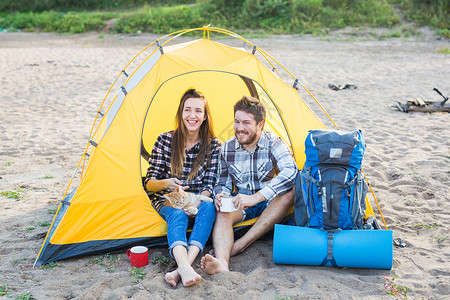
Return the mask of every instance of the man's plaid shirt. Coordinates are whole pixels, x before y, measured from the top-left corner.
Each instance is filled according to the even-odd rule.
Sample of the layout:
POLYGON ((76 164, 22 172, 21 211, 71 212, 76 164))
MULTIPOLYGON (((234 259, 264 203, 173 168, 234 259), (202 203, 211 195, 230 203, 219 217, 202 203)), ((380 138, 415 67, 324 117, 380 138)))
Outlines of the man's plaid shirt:
MULTIPOLYGON (((178 179, 182 182, 182 186, 190 186, 186 191, 196 193, 200 193, 205 190, 213 193, 213 188, 217 181, 218 163, 220 148, 220 141, 216 138, 211 139, 210 161, 208 165, 206 159, 199 169, 197 175, 193 180, 187 181, 187 178, 192 169, 195 160, 199 152, 201 141, 185 152, 185 159, 182 170, 182 176, 178 179)), ((173 130, 159 135, 154 145, 149 161, 150 166, 148 169, 144 185, 151 179, 156 179, 160 180, 175 177, 171 173, 171 157, 172 151, 171 147, 173 134, 173 130)), ((158 211, 163 204, 165 199, 160 196, 171 191, 168 189, 154 193, 148 193, 154 207, 158 211)))
POLYGON ((224 143, 221 148, 219 171, 220 176, 219 181, 214 190, 215 194, 223 193, 230 195, 233 191, 237 193, 244 191, 250 192, 251 195, 259 191, 269 201, 289 190, 293 187, 294 181, 298 171, 297 166, 289 148, 283 140, 267 131, 263 131, 257 144, 251 153, 245 150, 234 137, 224 143))

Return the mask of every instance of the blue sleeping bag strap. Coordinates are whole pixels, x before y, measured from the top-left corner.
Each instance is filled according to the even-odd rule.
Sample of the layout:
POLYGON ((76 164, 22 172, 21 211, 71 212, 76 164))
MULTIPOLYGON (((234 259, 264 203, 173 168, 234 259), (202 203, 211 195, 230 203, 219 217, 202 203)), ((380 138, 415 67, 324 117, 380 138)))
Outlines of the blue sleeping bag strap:
POLYGON ((331 266, 337 267, 337 264, 334 257, 333 256, 333 246, 334 234, 341 231, 341 229, 335 229, 337 230, 332 230, 327 232, 327 256, 325 257, 320 265, 321 266, 325 266, 329 261, 331 264, 331 266))

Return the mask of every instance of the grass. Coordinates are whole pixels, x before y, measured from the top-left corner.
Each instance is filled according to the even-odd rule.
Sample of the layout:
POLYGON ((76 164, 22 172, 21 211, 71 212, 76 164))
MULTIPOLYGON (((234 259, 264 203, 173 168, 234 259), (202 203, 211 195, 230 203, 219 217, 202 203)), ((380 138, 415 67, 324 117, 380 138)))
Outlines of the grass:
POLYGON ((381 285, 385 288, 387 294, 394 295, 392 296, 397 296, 401 299, 407 299, 407 293, 409 289, 407 287, 401 286, 395 283, 394 284, 394 280, 399 276, 394 276, 392 279, 385 277, 382 282, 377 283, 381 285))
POLYGON ((33 300, 35 299, 31 293, 29 292, 26 293, 21 295, 15 298, 17 300, 33 300))
POLYGON ((57 211, 57 209, 48 209, 48 214, 55 214, 57 211))
POLYGON ((8 191, 4 191, 0 192, 0 195, 5 196, 8 198, 15 199, 19 200, 19 199, 23 198, 23 196, 20 191, 16 191, 6 190, 8 191))
POLYGON ((27 258, 23 258, 19 259, 15 259, 10 261, 11 264, 17 264, 19 262, 27 260, 27 258))
POLYGON ((152 263, 155 264, 161 264, 167 266, 169 265, 172 260, 171 258, 164 255, 161 255, 154 258, 153 259, 152 263))
POLYGON ((0 285, 0 296, 8 296, 6 297, 11 298, 11 293, 10 293, 7 285, 5 283, 4 285, 0 285))
POLYGON ((102 266, 107 272, 111 273, 115 272, 115 263, 120 260, 120 256, 115 257, 110 254, 105 254, 105 255, 98 257, 90 259, 88 263, 86 263, 86 266, 97 264, 102 266))
POLYGON ((447 236, 441 237, 435 236, 434 238, 438 244, 443 244, 448 238, 447 236))
POLYGON ((411 201, 418 202, 418 199, 417 199, 413 197, 405 197, 404 200, 407 201, 411 201))
POLYGON ((135 278, 136 279, 131 282, 138 284, 140 281, 141 280, 145 278, 146 274, 141 268, 134 267, 129 271, 135 278))
POLYGON ((419 172, 415 171, 412 173, 417 176, 413 176, 417 178, 414 179, 418 181, 416 182, 424 182, 424 180, 420 177, 421 175, 419 172))
POLYGON ((50 174, 45 174, 43 178, 46 179, 50 179, 55 178, 55 176, 50 174))
POLYGON ((51 225, 51 223, 49 222, 43 221, 45 222, 39 222, 38 225, 42 227, 46 227, 51 225))
POLYGON ((11 161, 3 164, 4 167, 8 167, 14 164, 15 163, 11 161))
POLYGON ((39 268, 45 270, 49 270, 54 268, 57 267, 64 268, 64 266, 57 263, 57 261, 54 261, 43 265, 39 268))
POLYGON ((442 48, 441 48, 436 51, 437 53, 446 54, 450 54, 450 49, 446 46, 442 48))
POLYGON ((417 223, 419 224, 414 224, 413 226, 421 228, 436 228, 439 226, 435 224, 431 224, 417 223))
POLYGON ((401 30, 402 32, 402 36, 404 36, 406 38, 414 36, 419 36, 421 35, 421 31, 416 28, 417 27, 411 26, 402 26, 401 30))
POLYGON ((35 229, 35 226, 31 226, 29 227, 28 227, 24 230, 27 231, 31 231, 35 229))

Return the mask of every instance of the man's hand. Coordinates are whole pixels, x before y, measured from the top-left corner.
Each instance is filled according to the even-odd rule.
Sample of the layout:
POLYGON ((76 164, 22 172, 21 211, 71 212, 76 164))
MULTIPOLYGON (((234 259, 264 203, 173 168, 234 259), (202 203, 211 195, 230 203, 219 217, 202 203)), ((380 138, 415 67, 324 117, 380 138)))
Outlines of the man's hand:
POLYGON ((234 198, 233 202, 236 208, 239 209, 244 210, 257 204, 261 202, 266 200, 264 196, 261 193, 257 192, 256 194, 250 195, 239 194, 235 197, 234 198))

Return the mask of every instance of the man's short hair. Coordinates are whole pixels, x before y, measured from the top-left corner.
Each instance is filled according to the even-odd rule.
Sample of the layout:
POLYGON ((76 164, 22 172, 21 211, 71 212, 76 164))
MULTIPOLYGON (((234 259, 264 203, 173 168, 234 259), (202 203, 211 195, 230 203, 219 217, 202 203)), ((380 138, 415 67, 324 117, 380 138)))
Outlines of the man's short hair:
POLYGON ((247 96, 244 95, 234 106, 234 114, 236 114, 236 111, 243 111, 252 114, 257 124, 266 119, 266 110, 263 104, 257 99, 253 97, 247 96))

